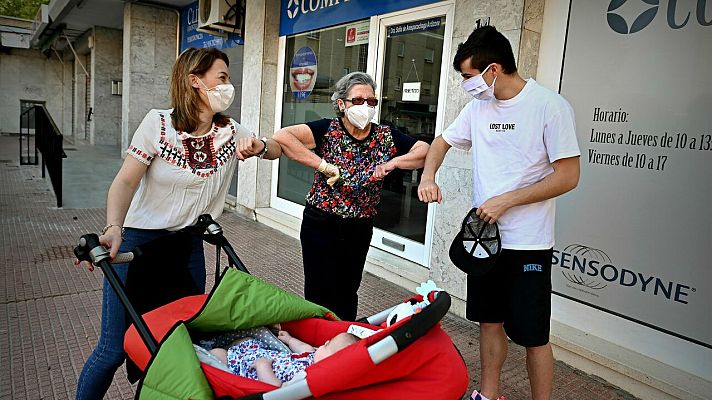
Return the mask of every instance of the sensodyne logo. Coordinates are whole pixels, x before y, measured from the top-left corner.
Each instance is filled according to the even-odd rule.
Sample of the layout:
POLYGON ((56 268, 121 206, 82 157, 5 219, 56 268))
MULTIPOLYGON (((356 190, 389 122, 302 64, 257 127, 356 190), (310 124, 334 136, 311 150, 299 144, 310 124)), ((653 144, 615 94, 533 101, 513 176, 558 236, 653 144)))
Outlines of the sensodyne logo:
POLYGON ((559 267, 564 278, 575 286, 567 286, 594 296, 599 297, 595 292, 605 288, 618 287, 631 289, 641 293, 659 298, 684 304, 688 304, 691 295, 695 293, 697 289, 688 285, 634 270, 632 267, 623 267, 616 265, 604 251, 580 244, 570 244, 562 250, 553 249, 552 267, 559 267))
POLYGON ((629 29, 628 23, 624 17, 619 14, 614 12, 616 10, 627 2, 627 0, 612 0, 609 5, 607 12, 607 21, 612 30, 621 34, 631 34, 641 30, 650 24, 656 15, 659 7, 659 0, 639 0, 652 6, 640 14, 634 19, 632 24, 629 29))

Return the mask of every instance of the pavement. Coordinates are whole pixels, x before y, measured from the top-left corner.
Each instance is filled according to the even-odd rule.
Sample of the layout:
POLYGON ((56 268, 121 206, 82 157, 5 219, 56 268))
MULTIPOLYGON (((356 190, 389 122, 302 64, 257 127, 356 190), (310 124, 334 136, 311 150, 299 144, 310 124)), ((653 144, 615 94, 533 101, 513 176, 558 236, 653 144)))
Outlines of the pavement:
MULTIPOLYGON (((76 149, 67 152, 68 158, 65 162, 64 207, 58 208, 49 180, 41 178, 40 166, 19 166, 17 137, 0 135, 0 251, 3 262, 0 269, 0 366, 5 373, 0 374, 0 399, 69 399, 74 397, 77 378, 98 337, 100 324, 102 274, 98 269, 93 272, 74 266, 72 250, 81 234, 99 231, 105 222, 105 193, 110 181, 121 162, 118 150, 78 144, 65 146, 76 149)), ((252 274, 301 297, 303 279, 300 243, 288 235, 227 211, 218 219, 228 239, 252 274)), ((613 399, 636 399, 631 395, 602 380, 557 361, 552 399, 562 400, 613 399)), ((449 313, 441 324, 460 351, 468 367, 470 382, 468 393, 479 387, 479 330, 476 324, 449 313)), ((360 289, 359 316, 371 315, 409 298, 413 293, 366 272, 360 289)), ((510 342, 509 354, 502 371, 502 393, 509 400, 531 398, 525 363, 525 349, 510 342)), ((123 366, 117 373, 105 399, 132 399, 136 386, 128 383, 123 366)), ((208 276, 214 271, 215 251, 206 251, 208 276)), ((213 286, 211 276, 207 287, 213 286)))

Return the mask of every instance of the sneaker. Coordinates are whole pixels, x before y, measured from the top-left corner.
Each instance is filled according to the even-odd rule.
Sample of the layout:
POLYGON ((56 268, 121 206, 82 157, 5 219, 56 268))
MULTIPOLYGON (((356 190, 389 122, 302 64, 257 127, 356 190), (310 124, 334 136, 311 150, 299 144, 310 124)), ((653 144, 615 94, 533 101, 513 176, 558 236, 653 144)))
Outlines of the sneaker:
MULTIPOLYGON (((476 390, 472 393, 471 398, 471 400, 485 400, 485 399, 489 400, 482 395, 476 390)), ((500 396, 498 399, 494 399, 497 400, 505 400, 504 396, 500 396)))

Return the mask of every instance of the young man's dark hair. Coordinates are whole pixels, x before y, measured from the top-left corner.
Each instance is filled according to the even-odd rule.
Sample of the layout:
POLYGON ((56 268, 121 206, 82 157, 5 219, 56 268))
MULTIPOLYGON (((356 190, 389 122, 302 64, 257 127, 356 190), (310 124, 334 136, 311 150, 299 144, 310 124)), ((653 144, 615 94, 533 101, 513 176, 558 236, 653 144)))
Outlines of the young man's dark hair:
POLYGON ((517 68, 510 42, 493 26, 486 26, 475 29, 464 43, 459 44, 453 63, 454 69, 461 73, 461 63, 471 57, 471 66, 481 72, 489 65, 493 63, 497 63, 501 65, 505 74, 510 74, 517 71, 517 68))

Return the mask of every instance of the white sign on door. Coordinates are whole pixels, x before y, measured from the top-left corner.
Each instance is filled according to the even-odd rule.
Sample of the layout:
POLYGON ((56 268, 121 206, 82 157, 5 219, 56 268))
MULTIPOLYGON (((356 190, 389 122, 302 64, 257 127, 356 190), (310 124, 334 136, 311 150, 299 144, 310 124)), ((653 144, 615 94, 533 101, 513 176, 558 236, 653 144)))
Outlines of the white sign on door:
POLYGON ((402 96, 402 101, 411 101, 415 102, 419 101, 420 96, 421 82, 409 82, 407 83, 403 83, 402 96))

